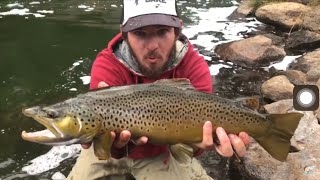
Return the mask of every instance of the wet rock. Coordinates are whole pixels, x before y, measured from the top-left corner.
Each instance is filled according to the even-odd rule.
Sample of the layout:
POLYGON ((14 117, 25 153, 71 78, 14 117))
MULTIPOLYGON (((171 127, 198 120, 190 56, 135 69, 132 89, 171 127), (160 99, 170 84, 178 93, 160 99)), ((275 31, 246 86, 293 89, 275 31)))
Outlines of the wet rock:
POLYGON ((285 75, 292 84, 297 85, 304 85, 306 83, 307 79, 307 78, 306 74, 300 71, 296 70, 288 70, 286 71, 278 72, 277 75, 285 75))
POLYGON ((230 158, 225 158, 220 155, 215 151, 205 151, 204 153, 197 157, 195 158, 198 159, 200 163, 203 167, 209 176, 214 178, 215 179, 229 179, 228 176, 228 169, 229 171, 228 164, 229 163, 228 160, 230 158))
POLYGON ((264 97, 270 99, 274 101, 276 101, 284 99, 288 99, 292 98, 294 85, 290 83, 286 76, 280 75, 281 76, 276 76, 264 82, 261 87, 261 91, 264 97))
POLYGON ((260 35, 254 37, 228 43, 220 44, 216 46, 215 51, 223 60, 228 60, 233 62, 238 65, 244 66, 248 66, 267 65, 269 62, 282 60, 286 54, 283 49, 273 45, 271 39, 260 35))
POLYGON ((319 60, 320 54, 320 48, 319 48, 300 57, 296 59, 296 61, 290 64, 288 68, 289 69, 299 70, 305 73, 307 73, 312 67, 320 69, 320 58, 319 60))
POLYGON ((319 26, 320 18, 320 5, 319 5, 315 7, 312 7, 312 10, 305 13, 303 17, 303 27, 312 31, 319 32, 320 32, 320 24, 319 26))
POLYGON ((239 7, 227 18, 231 20, 248 17, 250 15, 254 12, 254 9, 252 5, 251 6, 251 1, 249 0, 245 0, 241 1, 241 2, 239 6, 239 7))
POLYGON ((268 24, 276 26, 287 30, 292 28, 296 29, 302 26, 303 22, 302 14, 311 10, 311 8, 305 5, 299 3, 291 2, 284 2, 282 3, 274 3, 265 5, 257 9, 255 15, 257 19, 258 20, 266 24, 268 24))
POLYGON ((320 47, 320 34, 318 34, 318 33, 306 30, 301 30, 303 31, 296 31, 290 34, 285 45, 285 48, 290 50, 301 51, 310 51, 320 47))
POLYGON ((307 80, 312 82, 316 82, 320 77, 320 69, 319 69, 320 67, 313 67, 307 72, 306 76, 307 74, 307 80))
MULTIPOLYGON (((250 145, 246 155, 243 159, 242 164, 234 160, 232 161, 232 165, 237 168, 238 172, 244 176, 244 179, 292 179, 305 180, 303 179, 317 180, 320 174, 320 169, 318 163, 320 160, 320 149, 318 148, 320 144, 320 139, 316 137, 320 137, 320 125, 315 124, 316 119, 312 112, 303 112, 304 116, 301 120, 296 131, 292 139, 295 143, 301 145, 300 150, 301 151, 289 153, 286 162, 281 162, 274 159, 257 143, 254 141, 250 145)), ((271 106, 276 106, 274 107, 270 107, 270 113, 282 113, 284 110, 276 111, 279 106, 279 102, 268 105, 271 106)), ((286 108, 284 109, 291 109, 289 100, 283 100, 280 104, 285 104, 286 108)))

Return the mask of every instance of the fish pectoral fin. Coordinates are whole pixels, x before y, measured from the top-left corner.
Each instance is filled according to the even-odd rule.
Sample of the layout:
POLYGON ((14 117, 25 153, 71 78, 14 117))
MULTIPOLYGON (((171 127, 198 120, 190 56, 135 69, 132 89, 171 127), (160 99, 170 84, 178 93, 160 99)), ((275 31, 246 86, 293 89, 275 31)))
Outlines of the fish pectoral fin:
POLYGON ((260 106, 259 96, 249 96, 251 97, 246 97, 236 98, 235 101, 239 103, 242 107, 245 107, 250 109, 254 111, 255 111, 259 110, 260 106))
POLYGON ((107 131, 105 133, 94 138, 93 142, 94 152, 96 156, 100 160, 105 160, 110 158, 111 156, 111 152, 110 154, 112 142, 111 132, 107 131))
POLYGON ((188 90, 188 89, 192 90, 196 89, 192 85, 189 79, 185 78, 174 78, 172 79, 163 79, 155 81, 154 84, 159 84, 168 86, 177 88, 181 90, 188 90))
POLYGON ((180 143, 178 144, 171 145, 170 144, 169 149, 172 155, 178 162, 182 163, 186 163, 190 162, 193 157, 193 148, 189 145, 180 143))

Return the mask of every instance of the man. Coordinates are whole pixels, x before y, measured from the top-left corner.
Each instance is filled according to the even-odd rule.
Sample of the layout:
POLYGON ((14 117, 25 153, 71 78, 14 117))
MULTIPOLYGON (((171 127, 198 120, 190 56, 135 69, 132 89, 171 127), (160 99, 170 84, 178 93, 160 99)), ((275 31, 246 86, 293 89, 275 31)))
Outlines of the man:
MULTIPOLYGON (((177 13, 175 0, 124 0, 123 5, 123 16, 120 27, 121 33, 119 34, 109 42, 108 47, 100 52, 93 65, 91 73, 91 81, 90 88, 93 89, 108 86, 122 85, 144 83, 150 83, 160 79, 181 78, 187 78, 197 90, 209 93, 213 92, 211 78, 207 64, 202 57, 195 51, 186 37, 181 34, 182 22, 177 13)), ((129 173, 138 179, 211 179, 206 173, 197 160, 191 156, 184 156, 184 160, 180 160, 181 149, 185 150, 186 154, 190 154, 189 152, 195 156, 205 150, 215 150, 223 156, 228 157, 232 156, 234 151, 240 156, 244 156, 246 150, 245 145, 249 144, 249 138, 247 134, 243 132, 239 134, 239 136, 231 134, 227 135, 223 128, 219 127, 215 130, 221 145, 214 145, 212 135, 212 123, 206 122, 203 127, 203 141, 198 144, 174 146, 179 148, 171 148, 166 145, 156 145, 148 143, 148 137, 142 137, 136 140, 130 140, 131 135, 129 131, 125 130, 118 135, 112 134, 114 141, 111 152, 113 158, 110 160, 98 160, 95 156, 92 149, 89 144, 82 144, 83 149, 68 179, 97 179, 113 175, 117 175, 117 179, 126 179, 122 174, 129 173)))

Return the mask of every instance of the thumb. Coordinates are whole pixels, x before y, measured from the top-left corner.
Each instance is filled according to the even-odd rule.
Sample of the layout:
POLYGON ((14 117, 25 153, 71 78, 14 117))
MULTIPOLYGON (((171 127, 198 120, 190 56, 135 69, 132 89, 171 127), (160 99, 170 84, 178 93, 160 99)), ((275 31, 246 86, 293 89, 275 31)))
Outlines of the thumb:
POLYGON ((103 81, 102 81, 98 83, 98 88, 101 88, 109 86, 108 84, 103 81))

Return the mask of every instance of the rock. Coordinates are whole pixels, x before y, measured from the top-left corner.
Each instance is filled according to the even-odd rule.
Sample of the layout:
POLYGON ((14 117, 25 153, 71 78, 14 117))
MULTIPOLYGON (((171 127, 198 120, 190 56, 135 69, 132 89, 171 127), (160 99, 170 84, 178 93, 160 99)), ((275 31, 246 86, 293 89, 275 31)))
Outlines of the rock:
MULTIPOLYGON (((319 125, 320 123, 320 105, 319 103, 319 107, 314 113, 318 120, 319 125)), ((319 97, 320 95, 320 79, 319 79, 316 84, 318 86, 319 90, 319 97)))
POLYGON ((294 85, 290 83, 290 81, 285 76, 281 75, 280 76, 276 76, 264 82, 261 87, 261 91, 264 97, 265 97, 274 101, 276 101, 284 99, 288 99, 292 98, 294 85))
POLYGON ((311 8, 305 5, 299 3, 291 2, 283 2, 281 3, 277 3, 267 4, 257 9, 255 15, 257 19, 258 20, 266 24, 274 25, 275 26, 286 29, 287 30, 292 29, 290 28, 296 29, 302 26, 303 23, 302 14, 311 10, 311 8))
POLYGON ((303 31, 296 31, 290 34, 285 44, 285 49, 293 50, 298 51, 304 52, 305 51, 310 51, 320 47, 320 34, 318 34, 318 33, 306 30, 301 30, 303 31))
POLYGON ((297 85, 302 85, 306 84, 307 78, 306 74, 300 71, 296 70, 288 70, 286 71, 279 72, 276 74, 281 75, 285 75, 292 84, 297 85))
MULTIPOLYGON (((233 167, 246 179, 291 179, 304 180, 306 179, 311 180, 315 180, 319 179, 320 171, 319 165, 320 157, 320 149, 318 148, 320 145, 320 139, 316 137, 320 137, 320 125, 315 124, 316 119, 312 112, 308 111, 309 112, 303 112, 304 116, 301 120, 296 131, 292 139, 297 144, 301 145, 300 151, 296 152, 289 153, 286 162, 281 162, 274 159, 257 143, 254 140, 250 145, 246 155, 243 159, 242 163, 235 161, 231 162, 233 167)), ((280 106, 278 102, 268 105, 275 107, 270 107, 272 113, 282 113, 283 111, 281 108, 278 112, 276 108, 280 106)), ((283 100, 280 104, 284 104, 287 107, 284 109, 291 109, 289 100, 283 100)))
POLYGON ((233 62, 238 65, 247 66, 267 65, 269 62, 282 60, 286 54, 283 49, 276 46, 272 45, 272 40, 263 36, 259 35, 254 37, 237 41, 216 45, 215 52, 224 60, 228 60, 233 62))
POLYGON ((319 24, 320 20, 320 5, 317 6, 312 8, 312 10, 306 12, 303 17, 303 27, 312 31, 319 32, 320 32, 320 28, 319 24))
POLYGON ((282 46, 285 40, 285 38, 283 37, 278 36, 271 33, 267 33, 269 34, 264 34, 262 35, 272 40, 272 44, 278 46, 282 46))
POLYGON ((276 102, 270 104, 264 105, 264 108, 268 114, 277 113, 283 114, 287 112, 288 112, 289 109, 292 108, 293 104, 293 99, 283 99, 285 100, 280 100, 276 102))
POLYGON ((52 175, 51 179, 52 177, 52 180, 62 180, 67 178, 60 172, 56 172, 52 175))
POLYGON ((319 67, 313 67, 307 72, 306 77, 307 75, 307 80, 309 81, 316 82, 320 77, 320 71, 319 67))
POLYGON ((305 73, 307 73, 311 68, 311 67, 320 69, 320 58, 319 60, 320 54, 320 48, 319 48, 300 57, 296 59, 296 61, 290 64, 288 68, 289 69, 299 70, 305 73))
POLYGON ((244 18, 250 15, 254 12, 254 9, 252 5, 251 6, 251 1, 249 0, 242 0, 238 8, 227 18, 231 20, 242 18, 244 18))

